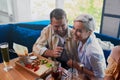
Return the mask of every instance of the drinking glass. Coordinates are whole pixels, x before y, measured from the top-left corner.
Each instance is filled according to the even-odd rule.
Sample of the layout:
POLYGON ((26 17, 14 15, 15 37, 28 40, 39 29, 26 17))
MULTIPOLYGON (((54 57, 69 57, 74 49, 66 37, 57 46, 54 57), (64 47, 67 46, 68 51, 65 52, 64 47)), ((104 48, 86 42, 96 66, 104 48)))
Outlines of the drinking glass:
POLYGON ((68 73, 69 72, 72 74, 69 76, 69 80, 81 80, 79 79, 78 78, 78 73, 77 69, 73 68, 69 68, 71 69, 68 69, 68 73))
POLYGON ((54 61, 54 65, 52 69, 52 77, 56 80, 61 80, 62 75, 61 64, 60 62, 56 61, 54 61))
POLYGON ((10 60, 9 55, 9 46, 7 42, 5 42, 0 44, 0 48, 1 52, 4 65, 4 70, 7 71, 11 69, 13 67, 9 65, 9 58, 10 60))

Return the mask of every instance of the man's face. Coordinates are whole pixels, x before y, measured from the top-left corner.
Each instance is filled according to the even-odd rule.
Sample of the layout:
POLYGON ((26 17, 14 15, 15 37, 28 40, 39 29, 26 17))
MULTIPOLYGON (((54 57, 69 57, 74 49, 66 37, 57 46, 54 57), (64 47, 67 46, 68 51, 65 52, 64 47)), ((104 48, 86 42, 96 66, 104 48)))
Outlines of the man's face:
POLYGON ((62 37, 66 35, 67 31, 67 20, 65 18, 58 20, 57 20, 54 18, 52 18, 51 22, 51 26, 52 25, 55 32, 56 33, 61 36, 62 36, 62 37))
POLYGON ((77 40, 81 40, 79 41, 85 42, 89 36, 90 35, 90 31, 87 31, 84 26, 82 22, 74 22, 73 33, 74 31, 74 39, 77 40))

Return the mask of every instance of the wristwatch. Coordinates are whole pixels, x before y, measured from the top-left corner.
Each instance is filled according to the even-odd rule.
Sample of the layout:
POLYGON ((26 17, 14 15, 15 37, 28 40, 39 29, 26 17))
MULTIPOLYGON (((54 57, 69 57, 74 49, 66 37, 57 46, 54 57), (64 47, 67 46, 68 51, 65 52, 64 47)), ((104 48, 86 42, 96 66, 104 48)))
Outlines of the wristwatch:
POLYGON ((82 72, 83 72, 84 64, 80 64, 79 66, 80 66, 82 72))

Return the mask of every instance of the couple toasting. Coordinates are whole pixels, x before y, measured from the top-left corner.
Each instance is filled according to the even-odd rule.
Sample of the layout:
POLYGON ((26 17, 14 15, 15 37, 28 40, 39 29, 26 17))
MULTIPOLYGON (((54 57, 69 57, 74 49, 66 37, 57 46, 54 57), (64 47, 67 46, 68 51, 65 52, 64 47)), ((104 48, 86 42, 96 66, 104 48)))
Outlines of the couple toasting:
POLYGON ((62 67, 66 68, 67 70, 69 67, 73 67, 77 69, 82 74, 86 74, 84 75, 86 79, 88 78, 92 79, 92 78, 96 80, 103 79, 104 75, 104 70, 106 66, 105 61, 104 55, 102 50, 97 41, 95 36, 93 32, 95 28, 95 24, 94 19, 91 15, 86 14, 82 14, 77 17, 76 18, 74 21, 74 25, 72 30, 69 26, 68 28, 68 23, 67 16, 64 10, 57 8, 50 13, 50 24, 42 30, 41 35, 37 40, 33 46, 33 52, 37 53, 45 57, 49 57, 54 58, 59 61, 61 62, 62 67), (80 64, 81 64, 85 65, 81 67, 80 64))

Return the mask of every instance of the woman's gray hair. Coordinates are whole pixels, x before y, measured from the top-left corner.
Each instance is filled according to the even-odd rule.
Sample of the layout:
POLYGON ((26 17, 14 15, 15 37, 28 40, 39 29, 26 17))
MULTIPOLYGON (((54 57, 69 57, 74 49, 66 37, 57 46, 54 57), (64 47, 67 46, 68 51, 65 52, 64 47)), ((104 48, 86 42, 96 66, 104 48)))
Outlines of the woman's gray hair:
POLYGON ((77 17, 76 18, 74 21, 74 22, 78 21, 83 23, 84 27, 88 30, 93 31, 95 30, 95 21, 93 17, 91 15, 87 14, 82 14, 77 17))

